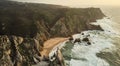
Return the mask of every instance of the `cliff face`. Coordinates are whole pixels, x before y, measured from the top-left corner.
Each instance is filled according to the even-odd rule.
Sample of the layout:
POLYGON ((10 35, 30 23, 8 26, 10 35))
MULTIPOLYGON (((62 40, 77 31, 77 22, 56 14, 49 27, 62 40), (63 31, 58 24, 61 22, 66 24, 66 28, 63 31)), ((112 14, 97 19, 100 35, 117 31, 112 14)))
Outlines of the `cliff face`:
POLYGON ((105 16, 101 11, 99 8, 71 8, 62 6, 54 5, 42 4, 24 3, 8 1, 0 1, 0 36, 0 66, 2 65, 10 66, 17 65, 24 66, 29 66, 39 61, 39 57, 40 53, 39 52, 40 50, 41 52, 44 41, 48 40, 49 38, 58 37, 67 37, 85 30, 94 30, 92 29, 99 30, 103 30, 99 27, 101 26, 96 26, 90 25, 91 22, 95 22, 97 19, 101 19, 105 16), (22 37, 17 37, 17 36, 21 36, 22 37), (16 36, 11 36, 14 35, 16 36), (3 63, 7 63, 5 64, 3 63), (3 61, 4 60, 6 61, 3 61), (8 63, 8 65, 7 64, 8 63))
POLYGON ((1 1, 0 4, 0 34, 3 35, 15 35, 19 36, 26 37, 36 38, 41 44, 45 41, 51 37, 64 37, 69 36, 73 34, 78 33, 85 30, 100 29, 102 29, 98 26, 95 26, 88 24, 99 19, 103 18, 105 16, 101 11, 99 8, 72 8, 61 6, 55 5, 39 4, 27 3, 23 3, 7 1, 1 1))
POLYGON ((64 16, 57 20, 55 24, 51 29, 51 33, 55 36, 64 36, 62 37, 67 36, 69 36, 76 33, 80 33, 82 31, 86 30, 90 30, 94 29, 99 30, 101 29, 100 26, 94 26, 89 24, 92 22, 94 22, 98 19, 104 18, 102 17, 104 16, 99 8, 87 8, 85 9, 68 9, 65 14, 64 16))
POLYGON ((40 61, 40 51, 39 53, 40 49, 39 42, 37 40, 30 38, 25 38, 13 36, 9 36, 3 35, 4 36, 0 36, 0 66, 31 66, 33 64, 37 63, 37 61, 40 61))

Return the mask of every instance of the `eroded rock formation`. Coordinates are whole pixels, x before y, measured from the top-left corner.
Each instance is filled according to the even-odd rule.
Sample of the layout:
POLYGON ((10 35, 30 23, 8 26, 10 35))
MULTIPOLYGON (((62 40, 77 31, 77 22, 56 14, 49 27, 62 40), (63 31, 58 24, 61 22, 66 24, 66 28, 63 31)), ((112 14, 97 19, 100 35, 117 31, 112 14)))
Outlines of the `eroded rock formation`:
POLYGON ((29 38, 25 38, 13 36, 9 36, 3 35, 4 36, 0 36, 0 66, 30 66, 37 63, 38 62, 40 62, 40 55, 41 57, 39 50, 40 52, 40 46, 37 40, 35 39, 29 38))

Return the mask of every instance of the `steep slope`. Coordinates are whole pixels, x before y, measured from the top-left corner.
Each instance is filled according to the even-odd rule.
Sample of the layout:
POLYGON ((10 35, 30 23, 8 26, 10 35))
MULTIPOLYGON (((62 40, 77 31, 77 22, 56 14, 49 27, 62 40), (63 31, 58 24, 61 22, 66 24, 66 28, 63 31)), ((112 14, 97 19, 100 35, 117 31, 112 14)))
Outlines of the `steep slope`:
POLYGON ((101 11, 99 8, 71 8, 63 6, 54 5, 46 4, 40 4, 28 3, 24 3, 9 1, 1 1, 0 4, 0 34, 3 35, 15 35, 25 37, 30 37, 38 39, 41 44, 45 41, 51 37, 56 37, 62 36, 64 37, 69 36, 73 34, 81 32, 81 31, 91 29, 89 30, 96 29, 102 29, 98 26, 93 26, 88 23, 90 23, 94 21, 96 21, 96 19, 100 19, 104 17, 105 16, 101 11))
POLYGON ((41 48, 40 49, 39 43, 36 39, 30 38, 24 38, 16 36, 9 36, 4 35, 0 36, 0 66, 31 66, 33 64, 38 63, 36 62, 40 61, 40 52, 39 52, 41 48))
POLYGON ((100 26, 98 26, 90 25, 91 22, 95 22, 97 20, 95 19, 100 19, 104 17, 102 16, 104 16, 99 8, 89 8, 83 9, 77 8, 79 9, 73 8, 69 8, 71 9, 68 9, 63 17, 59 19, 56 23, 51 29, 51 33, 56 36, 64 36, 62 37, 67 36, 69 36, 76 33, 80 33, 81 31, 88 30, 96 29, 97 30, 101 29, 100 26))

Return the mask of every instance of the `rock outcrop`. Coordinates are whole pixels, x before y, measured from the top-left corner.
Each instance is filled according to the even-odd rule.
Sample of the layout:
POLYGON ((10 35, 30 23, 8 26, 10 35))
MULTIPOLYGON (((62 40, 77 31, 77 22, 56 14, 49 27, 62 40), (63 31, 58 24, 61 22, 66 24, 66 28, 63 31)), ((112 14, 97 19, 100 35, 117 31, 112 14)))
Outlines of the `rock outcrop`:
POLYGON ((79 33, 86 30, 94 30, 92 29, 98 30, 102 30, 100 26, 96 26, 89 24, 92 22, 94 22, 98 19, 102 19, 104 16, 100 9, 98 8, 82 8, 84 9, 77 8, 79 9, 72 8, 74 9, 71 8, 67 10, 64 16, 63 16, 59 19, 57 20, 55 24, 51 29, 51 34, 54 36, 58 36, 56 37, 60 36, 64 36, 62 37, 67 36, 69 36, 73 34, 79 33))
POLYGON ((29 38, 25 38, 13 36, 9 36, 3 35, 4 36, 0 36, 0 66, 30 66, 37 63, 38 62, 40 62, 40 54, 39 50, 40 52, 40 47, 38 41, 35 39, 29 38))

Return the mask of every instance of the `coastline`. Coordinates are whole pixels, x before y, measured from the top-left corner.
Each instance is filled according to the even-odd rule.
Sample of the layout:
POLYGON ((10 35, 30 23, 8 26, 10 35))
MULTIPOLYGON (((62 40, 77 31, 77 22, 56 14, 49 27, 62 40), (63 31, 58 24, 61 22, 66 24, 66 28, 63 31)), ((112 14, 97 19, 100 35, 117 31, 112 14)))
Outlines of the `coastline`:
POLYGON ((65 41, 69 39, 68 38, 58 37, 56 38, 52 38, 44 42, 43 51, 40 52, 43 58, 43 56, 44 56, 48 57, 50 52, 52 51, 52 49, 60 43, 65 41))

